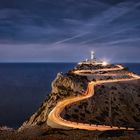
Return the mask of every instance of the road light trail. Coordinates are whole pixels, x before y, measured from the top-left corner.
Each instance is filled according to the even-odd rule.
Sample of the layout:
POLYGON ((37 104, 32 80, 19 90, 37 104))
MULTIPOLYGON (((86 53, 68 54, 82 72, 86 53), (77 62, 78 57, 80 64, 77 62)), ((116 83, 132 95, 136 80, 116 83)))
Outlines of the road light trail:
MULTIPOLYGON (((79 101, 90 98, 90 97, 94 96, 95 90, 95 86, 98 85, 105 83, 112 83, 124 81, 130 81, 140 79, 140 77, 138 75, 131 73, 127 74, 133 78, 120 79, 102 80, 97 81, 95 82, 93 81, 89 82, 87 90, 84 94, 76 97, 69 97, 57 103, 57 104, 49 114, 48 117, 47 124, 52 127, 54 128, 69 129, 77 129, 94 130, 104 131, 107 130, 121 130, 119 129, 125 130, 126 128, 124 127, 119 127, 119 128, 115 126, 109 127, 111 126, 99 125, 90 124, 74 122, 63 119, 60 115, 63 110, 66 106, 79 101)), ((103 71, 116 71, 124 69, 125 68, 120 65, 117 65, 117 68, 109 68, 97 70, 92 71, 92 74, 93 73, 103 71)), ((73 72, 76 74, 77 74, 81 75, 81 71, 83 73, 89 71, 91 72, 90 70, 78 70, 73 72)), ((129 130, 134 130, 134 128, 127 128, 129 130)))

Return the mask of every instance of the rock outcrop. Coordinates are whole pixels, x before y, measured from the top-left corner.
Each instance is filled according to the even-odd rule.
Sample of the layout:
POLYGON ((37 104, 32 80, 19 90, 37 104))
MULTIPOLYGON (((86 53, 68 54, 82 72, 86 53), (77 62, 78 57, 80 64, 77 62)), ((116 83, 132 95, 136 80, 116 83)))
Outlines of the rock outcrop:
POLYGON ((81 94, 85 91, 86 91, 87 86, 88 82, 87 78, 84 76, 78 76, 74 74, 70 73, 62 74, 63 73, 58 73, 56 78, 52 83, 52 90, 51 92, 46 99, 35 113, 25 122, 23 124, 20 128, 21 129, 32 126, 37 125, 47 125, 47 118, 50 111, 54 108, 57 103, 58 102, 62 100, 67 97, 72 96, 76 96, 81 94))
MULTIPOLYGON (((111 83, 99 85, 95 87, 95 95, 88 99, 77 102, 65 107, 61 114, 61 117, 67 120, 84 123, 93 124, 99 124, 117 126, 131 127, 135 128, 139 128, 140 124, 140 85, 140 80, 134 80, 134 81, 111 83)), ((92 75, 93 77, 84 76, 75 74, 72 72, 75 70, 85 69, 90 69, 91 67, 90 65, 78 65, 75 69, 65 74, 58 73, 56 79, 52 83, 52 90, 45 101, 41 105, 37 112, 36 112, 22 125, 20 129, 32 126, 47 126, 48 115, 56 105, 60 101, 68 97, 82 95, 86 91, 90 78, 95 81, 99 79, 97 75, 103 74, 105 79, 113 79, 130 78, 132 73, 125 69, 120 70, 122 71, 115 71, 99 72, 92 75), (110 75, 114 75, 111 78, 110 75)), ((104 67, 98 65, 91 68, 96 69, 101 69, 104 67)), ((116 65, 110 65, 106 68, 116 68, 116 65)), ((91 73, 86 73, 89 74, 91 73)))

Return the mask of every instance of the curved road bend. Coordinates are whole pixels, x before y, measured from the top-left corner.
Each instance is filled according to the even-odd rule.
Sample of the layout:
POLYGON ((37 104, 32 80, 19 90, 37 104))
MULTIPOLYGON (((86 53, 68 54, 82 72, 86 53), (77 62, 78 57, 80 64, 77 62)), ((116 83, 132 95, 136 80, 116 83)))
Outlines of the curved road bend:
POLYGON ((94 70, 77 70, 73 72, 78 75, 83 75, 81 74, 86 75, 83 73, 88 73, 88 72, 92 74, 93 73, 97 72, 101 72, 104 71, 102 72, 107 71, 115 71, 124 69, 125 68, 120 65, 115 65, 118 67, 116 68, 107 68, 94 70))
MULTIPOLYGON (((102 125, 98 125, 98 126, 93 124, 89 124, 74 122, 69 121, 62 118, 61 117, 60 115, 63 110, 65 107, 66 106, 78 101, 83 100, 89 98, 93 96, 95 92, 94 93, 94 88, 97 84, 98 85, 105 83, 109 83, 125 81, 129 81, 133 80, 140 79, 140 77, 138 75, 134 74, 129 74, 130 77, 130 75, 134 78, 124 79, 106 80, 102 80, 94 82, 89 82, 87 90, 84 94, 76 97, 69 97, 57 103, 57 104, 49 114, 48 117, 47 124, 53 128, 70 129, 77 129, 94 130, 104 131, 107 130, 114 130, 127 129, 124 127, 120 127, 120 128, 113 126, 113 127, 102 125)), ((118 66, 118 68, 102 69, 102 71, 108 71, 121 70, 124 68, 120 65, 116 65, 118 66)), ((76 71, 73 73, 79 74, 80 72, 81 71, 76 71)), ((135 130, 132 128, 128 128, 128 130, 135 130)), ((83 69, 82 72, 84 72, 83 69)), ((95 70, 96 72, 98 71, 96 70, 95 70)), ((101 71, 100 69, 99 71, 101 71)))

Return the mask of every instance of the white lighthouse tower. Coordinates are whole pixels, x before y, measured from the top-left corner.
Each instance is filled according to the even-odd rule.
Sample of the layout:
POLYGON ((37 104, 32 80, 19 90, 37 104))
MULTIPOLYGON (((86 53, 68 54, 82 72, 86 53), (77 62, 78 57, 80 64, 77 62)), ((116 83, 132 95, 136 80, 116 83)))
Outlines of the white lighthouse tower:
POLYGON ((95 52, 96 51, 91 51, 91 61, 96 61, 95 52))
POLYGON ((91 60, 95 59, 94 58, 95 52, 93 51, 91 51, 91 60))
POLYGON ((79 65, 84 64, 88 64, 97 65, 101 65, 106 66, 107 64, 107 62, 103 61, 97 59, 95 55, 95 51, 91 50, 93 51, 90 51, 90 59, 86 59, 85 61, 82 61, 78 63, 79 65))

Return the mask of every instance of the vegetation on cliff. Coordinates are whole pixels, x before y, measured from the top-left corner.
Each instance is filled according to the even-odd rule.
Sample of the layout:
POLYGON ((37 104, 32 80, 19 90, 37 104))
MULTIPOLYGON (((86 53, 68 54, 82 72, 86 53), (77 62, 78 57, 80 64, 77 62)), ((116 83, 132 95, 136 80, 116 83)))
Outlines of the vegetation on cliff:
POLYGON ((87 78, 84 76, 78 76, 74 74, 70 73, 62 74, 63 73, 58 73, 56 78, 52 83, 52 90, 51 92, 46 99, 35 113, 22 125, 20 129, 22 129, 30 126, 39 125, 47 125, 47 118, 50 111, 54 108, 57 103, 58 102, 70 96, 75 96, 80 95, 86 90, 88 82, 87 78))

